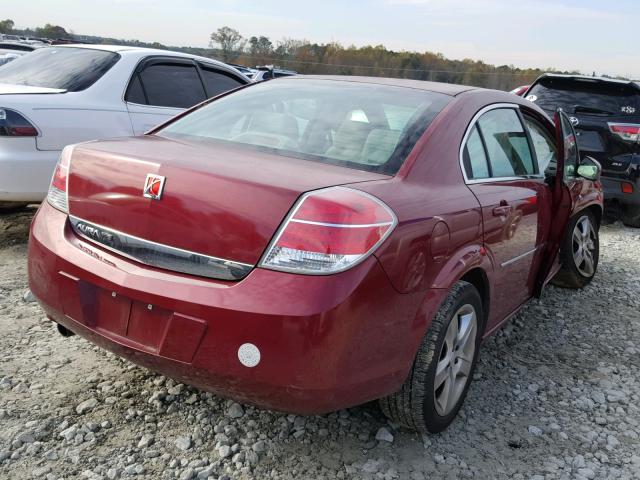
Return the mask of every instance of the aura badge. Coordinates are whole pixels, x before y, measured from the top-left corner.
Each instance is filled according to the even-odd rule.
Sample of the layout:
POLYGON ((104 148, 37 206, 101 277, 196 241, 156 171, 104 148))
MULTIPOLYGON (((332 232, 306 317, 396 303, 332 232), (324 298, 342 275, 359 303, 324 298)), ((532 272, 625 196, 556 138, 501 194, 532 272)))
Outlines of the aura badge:
POLYGON ((152 174, 148 174, 144 185, 143 194, 144 197, 156 200, 160 200, 162 196, 165 181, 165 177, 157 175, 152 174))

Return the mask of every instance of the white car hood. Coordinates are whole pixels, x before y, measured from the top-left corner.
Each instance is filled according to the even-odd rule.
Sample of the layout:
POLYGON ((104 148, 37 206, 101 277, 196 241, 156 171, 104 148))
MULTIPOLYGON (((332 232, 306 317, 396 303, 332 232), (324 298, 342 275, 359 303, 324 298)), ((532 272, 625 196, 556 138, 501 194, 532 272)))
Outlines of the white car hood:
POLYGON ((6 84, 0 83, 0 95, 5 94, 53 94, 64 93, 67 91, 64 89, 59 89, 43 87, 35 87, 22 85, 6 84))

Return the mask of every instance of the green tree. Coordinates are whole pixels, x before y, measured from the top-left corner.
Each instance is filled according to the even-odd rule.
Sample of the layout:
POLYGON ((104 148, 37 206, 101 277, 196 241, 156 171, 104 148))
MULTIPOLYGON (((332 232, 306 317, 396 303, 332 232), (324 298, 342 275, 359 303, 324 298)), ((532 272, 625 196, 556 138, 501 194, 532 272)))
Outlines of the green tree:
POLYGON ((236 30, 229 27, 225 26, 220 28, 215 32, 210 35, 210 45, 212 48, 218 45, 222 53, 222 56, 225 62, 230 62, 236 59, 240 54, 246 42, 243 36, 236 30))
POLYGON ((40 27, 36 28, 36 35, 40 37, 48 38, 53 39, 67 39, 72 37, 64 28, 60 26, 47 23, 44 27, 40 27))
POLYGON ((273 50, 273 45, 269 38, 264 36, 257 37, 253 36, 249 40, 249 50, 252 55, 270 55, 273 50))
POLYGON ((252 63, 260 64, 271 63, 274 51, 272 43, 268 37, 262 36, 259 37, 253 36, 248 39, 249 49, 249 54, 253 62, 252 63))
POLYGON ((15 25, 13 20, 10 19, 0 20, 0 33, 4 34, 8 34, 13 32, 14 26, 15 25))

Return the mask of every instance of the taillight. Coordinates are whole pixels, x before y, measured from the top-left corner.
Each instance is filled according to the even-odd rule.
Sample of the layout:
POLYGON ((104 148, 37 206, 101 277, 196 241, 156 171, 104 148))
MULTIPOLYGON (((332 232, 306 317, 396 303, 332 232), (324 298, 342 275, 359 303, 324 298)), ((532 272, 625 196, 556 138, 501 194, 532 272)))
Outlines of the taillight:
POLYGON ((621 138, 626 141, 633 142, 637 142, 639 138, 640 132, 640 124, 612 123, 608 123, 609 128, 611 132, 617 135, 621 138))
POLYGON ((343 187, 333 187, 306 194, 298 201, 291 213, 280 228, 259 265, 265 268, 307 274, 330 274, 340 272, 352 267, 367 258, 389 235, 397 223, 397 219, 391 209, 378 199, 366 193, 343 187))
POLYGON ((634 190, 633 184, 626 182, 621 182, 621 189, 622 193, 627 194, 632 194, 634 190))
POLYGON ((5 137, 33 137, 38 136, 38 131, 24 116, 12 110, 0 108, 0 136, 5 137))
POLYGON ((52 206, 65 213, 68 213, 68 178, 71 154, 74 146, 68 146, 63 149, 58 162, 55 168, 47 196, 47 200, 52 206))

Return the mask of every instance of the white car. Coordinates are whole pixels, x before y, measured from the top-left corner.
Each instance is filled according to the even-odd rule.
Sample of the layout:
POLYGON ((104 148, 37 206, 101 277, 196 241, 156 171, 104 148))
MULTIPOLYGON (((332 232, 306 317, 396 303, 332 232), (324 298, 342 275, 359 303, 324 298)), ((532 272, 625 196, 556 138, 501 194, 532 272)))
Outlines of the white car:
POLYGON ((41 48, 45 44, 37 45, 21 41, 20 42, 12 41, 6 41, 0 40, 0 66, 10 62, 38 48, 41 48))
POLYGON ((39 49, 0 67, 0 210, 42 201, 46 195, 53 170, 62 149, 67 145, 97 139, 139 135, 201 101, 250 82, 248 78, 233 68, 211 59, 175 52, 134 47, 95 45, 66 45, 39 49))

